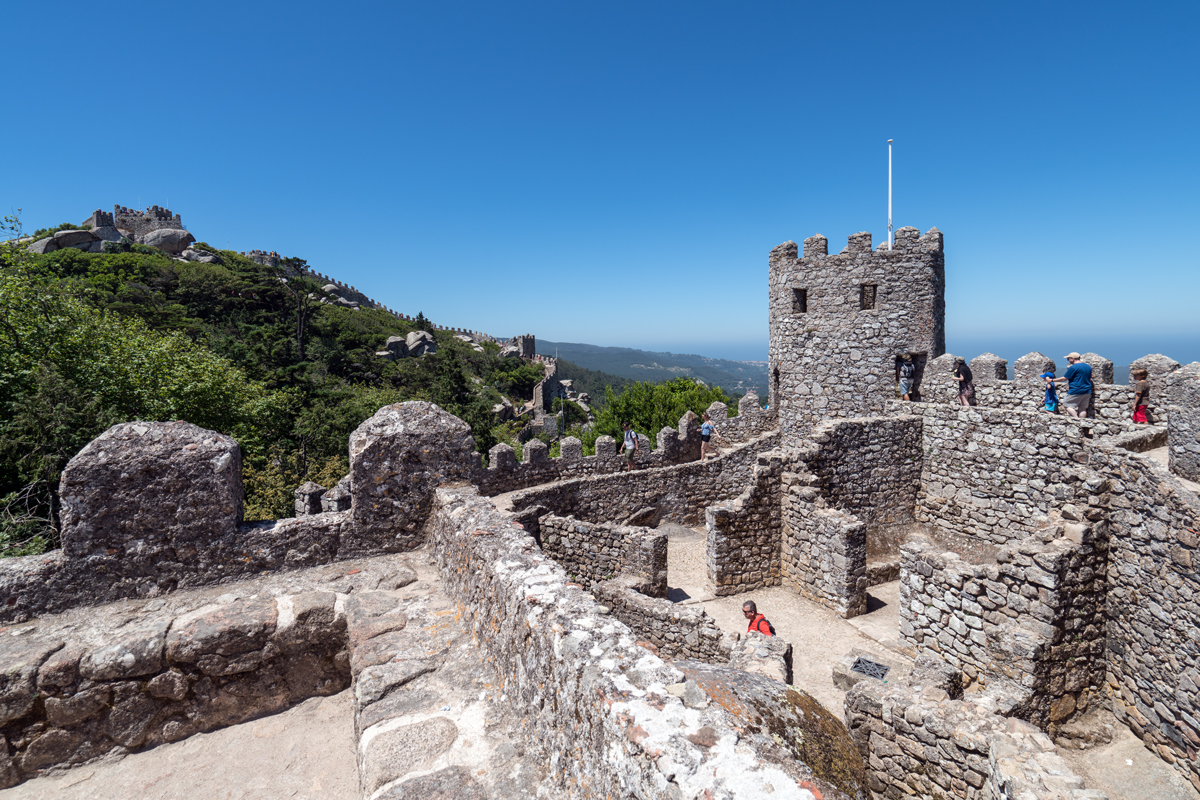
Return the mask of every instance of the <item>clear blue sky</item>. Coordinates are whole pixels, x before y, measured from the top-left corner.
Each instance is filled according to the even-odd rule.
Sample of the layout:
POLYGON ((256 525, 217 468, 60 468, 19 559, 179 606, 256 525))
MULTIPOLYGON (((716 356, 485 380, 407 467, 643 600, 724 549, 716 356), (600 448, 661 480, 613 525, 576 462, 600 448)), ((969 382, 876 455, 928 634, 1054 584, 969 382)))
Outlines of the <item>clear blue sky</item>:
POLYGON ((1200 210, 1200 6, 1194 3, 411 3, 201 2, 115 5, 52 2, 9 4, 1 61, 8 84, 0 204, 22 211, 27 229, 83 219, 95 208, 169 203, 200 240, 239 250, 259 248, 301 257, 400 311, 500 335, 531 332, 544 339, 764 359, 767 339, 766 258, 777 243, 822 232, 838 250, 855 230, 886 236, 886 139, 895 138, 895 226, 938 227, 946 234, 948 348, 966 356, 990 349, 1013 360, 1030 349, 1098 351, 1120 362, 1153 350, 1186 361, 1200 359, 1198 214, 1200 210))

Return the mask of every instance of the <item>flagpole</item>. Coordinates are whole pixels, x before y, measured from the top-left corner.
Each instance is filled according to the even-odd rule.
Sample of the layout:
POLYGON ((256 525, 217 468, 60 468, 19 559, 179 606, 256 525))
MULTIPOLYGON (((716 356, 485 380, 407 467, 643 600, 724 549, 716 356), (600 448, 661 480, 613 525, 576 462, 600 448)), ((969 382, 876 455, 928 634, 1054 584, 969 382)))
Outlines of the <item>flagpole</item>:
POLYGON ((893 248, 893 241, 892 202, 892 146, 893 140, 889 138, 888 143, 888 248, 890 252, 893 248))

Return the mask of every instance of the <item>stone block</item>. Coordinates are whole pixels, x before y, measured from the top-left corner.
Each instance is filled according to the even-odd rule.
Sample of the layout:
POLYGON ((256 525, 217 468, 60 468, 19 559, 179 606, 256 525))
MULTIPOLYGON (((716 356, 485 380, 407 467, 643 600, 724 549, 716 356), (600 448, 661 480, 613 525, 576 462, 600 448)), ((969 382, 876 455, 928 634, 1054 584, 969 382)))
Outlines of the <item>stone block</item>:
POLYGON ((265 649, 271 636, 275 631, 278 615, 275 599, 260 598, 253 600, 238 600, 217 608, 202 608, 176 620, 166 640, 166 654, 172 662, 195 664, 205 674, 221 676, 252 670, 273 654, 265 649))
POLYGON ((468 481, 479 462, 469 425, 431 403, 415 401, 386 406, 358 427, 350 436, 351 488, 353 496, 351 511, 357 526, 354 536, 344 538, 340 556, 409 550, 421 543, 420 529, 430 513, 434 491, 442 484, 468 481))
POLYGON ((92 558, 103 563, 108 571, 119 574, 156 575, 172 571, 214 571, 241 523, 243 496, 239 445, 232 438, 183 422, 131 422, 115 425, 71 458, 61 478, 63 551, 72 559, 92 558))
POLYGON ((113 633, 110 643, 103 647, 90 652, 81 659, 79 669, 80 675, 87 680, 111 680, 124 679, 156 673, 163 667, 163 651, 166 633, 171 624, 170 620, 158 620, 145 625, 118 629, 113 633))
POLYGON ((984 353, 971 360, 970 365, 973 375, 973 379, 976 384, 992 384, 1007 380, 1007 360, 990 353, 984 353))
POLYGON ((308 480, 294 491, 294 506, 296 516, 303 516, 321 513, 323 509, 321 499, 326 492, 326 488, 308 480))

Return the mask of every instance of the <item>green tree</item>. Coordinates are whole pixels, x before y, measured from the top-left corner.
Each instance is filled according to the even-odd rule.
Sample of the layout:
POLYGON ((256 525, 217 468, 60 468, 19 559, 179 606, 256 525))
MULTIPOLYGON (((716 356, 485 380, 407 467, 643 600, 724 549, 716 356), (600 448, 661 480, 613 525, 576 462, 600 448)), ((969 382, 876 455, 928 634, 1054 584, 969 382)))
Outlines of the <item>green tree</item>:
POLYGON ((681 417, 689 410, 700 416, 713 402, 732 403, 730 399, 720 387, 709 387, 690 378, 682 377, 658 383, 639 382, 626 387, 618 394, 610 388, 606 389, 606 403, 597 416, 592 430, 587 433, 584 442, 589 451, 594 452, 594 441, 601 435, 609 435, 619 440, 622 435, 621 423, 628 420, 634 430, 645 435, 653 442, 663 427, 676 427, 681 417))

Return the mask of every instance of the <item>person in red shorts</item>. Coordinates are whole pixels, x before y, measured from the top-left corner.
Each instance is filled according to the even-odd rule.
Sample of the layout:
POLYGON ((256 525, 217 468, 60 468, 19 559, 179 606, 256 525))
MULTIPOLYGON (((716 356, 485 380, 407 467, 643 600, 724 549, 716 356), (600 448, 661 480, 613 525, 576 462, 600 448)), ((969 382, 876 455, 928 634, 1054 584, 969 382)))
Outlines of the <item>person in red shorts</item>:
POLYGON ((1147 411, 1149 393, 1148 372, 1144 369, 1135 369, 1132 374, 1136 382, 1134 399, 1132 404, 1134 409, 1132 416, 1132 422, 1139 424, 1148 424, 1147 411))
POLYGON ((768 620, 766 620, 765 616, 757 612, 756 604, 752 601, 747 600, 743 605, 743 615, 749 622, 747 632, 758 632, 768 636, 774 636, 772 627, 768 620))

